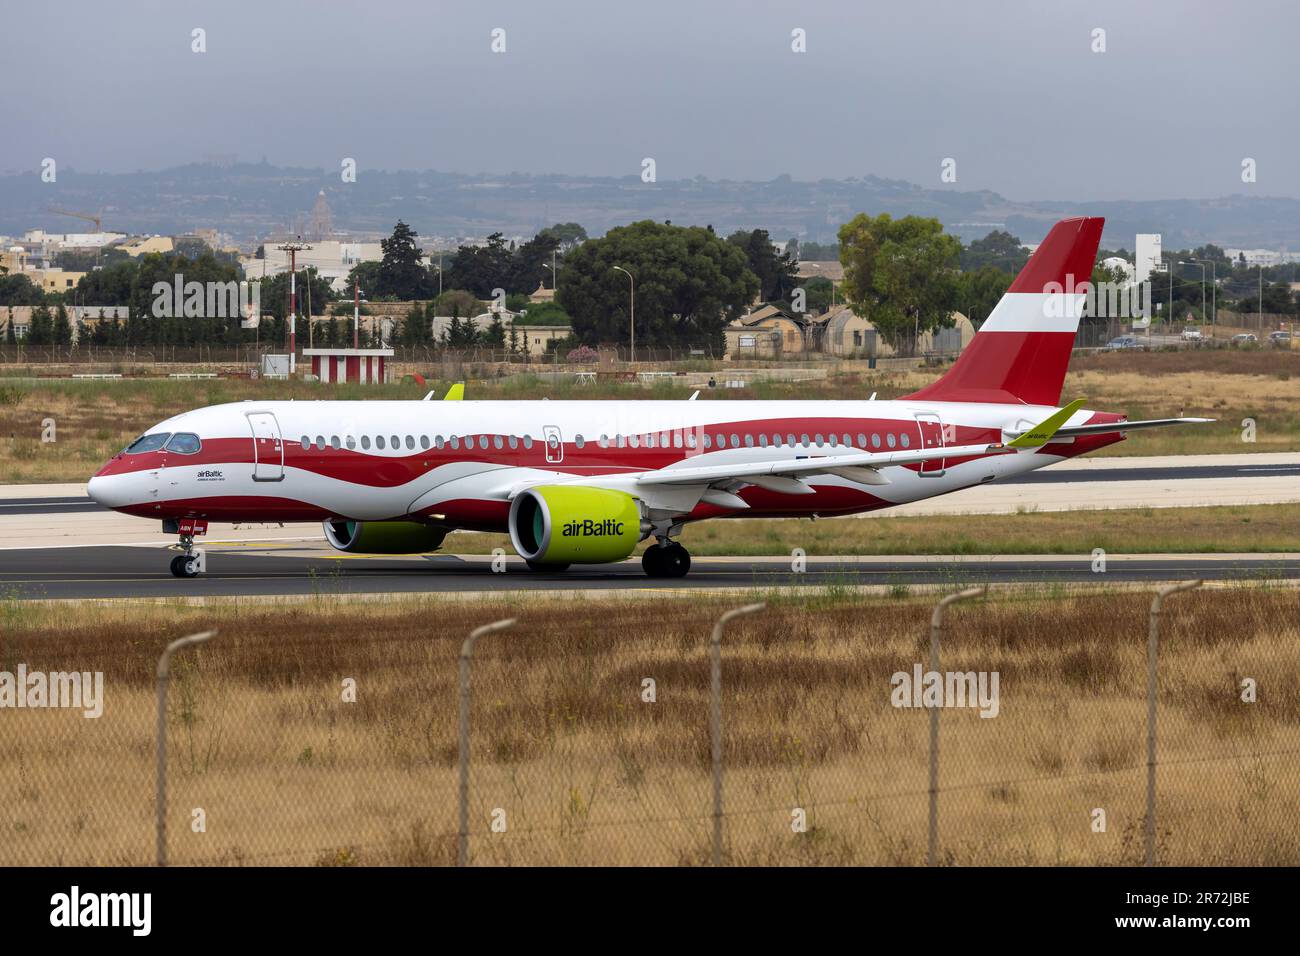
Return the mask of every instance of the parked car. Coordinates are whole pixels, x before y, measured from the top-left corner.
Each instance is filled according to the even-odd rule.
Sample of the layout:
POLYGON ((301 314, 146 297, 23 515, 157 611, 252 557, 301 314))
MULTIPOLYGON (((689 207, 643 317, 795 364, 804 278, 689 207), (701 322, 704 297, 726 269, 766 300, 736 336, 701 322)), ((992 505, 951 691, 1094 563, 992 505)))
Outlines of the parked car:
POLYGON ((1137 338, 1132 335, 1122 335, 1111 340, 1107 343, 1106 348, 1111 350, 1134 349, 1141 347, 1137 338))
POLYGON ((1182 340, 1186 342, 1203 342, 1206 338, 1200 329, 1188 327, 1184 329, 1181 336, 1182 340))
POLYGON ((1251 333, 1240 333, 1232 336, 1230 340, 1230 344, 1237 347, 1253 345, 1258 343, 1257 337, 1251 333))
POLYGON ((1289 348, 1291 345, 1291 333, 1287 331, 1276 331, 1269 334, 1269 343, 1278 347, 1289 348))

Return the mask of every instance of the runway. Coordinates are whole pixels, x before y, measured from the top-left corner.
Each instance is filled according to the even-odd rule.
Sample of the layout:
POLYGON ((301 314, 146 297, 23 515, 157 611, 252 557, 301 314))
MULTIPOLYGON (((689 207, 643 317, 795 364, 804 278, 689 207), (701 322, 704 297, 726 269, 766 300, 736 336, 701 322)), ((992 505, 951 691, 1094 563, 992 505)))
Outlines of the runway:
MULTIPOLYGON (((319 524, 261 525, 214 524, 205 542, 209 572, 194 580, 177 580, 168 573, 168 546, 176 539, 162 534, 158 522, 108 512, 85 496, 84 484, 10 486, 0 488, 0 598, 210 597, 423 592, 497 592, 527 590, 660 590, 772 587, 833 584, 872 585, 1050 581, 1166 581, 1194 576, 1210 579, 1292 579, 1300 577, 1297 555, 1110 555, 1105 576, 1093 573, 1090 556, 856 557, 810 558, 806 572, 793 573, 788 558, 697 558, 688 578, 669 581, 645 578, 638 561, 574 568, 562 574, 537 574, 510 554, 504 573, 493 573, 489 556, 369 557, 337 554, 325 545, 319 524)), ((890 516, 986 514, 1116 508, 1265 504, 1300 501, 1300 453, 1070 460, 1021 477, 861 516, 860 520, 882 520, 890 516)))
POLYGON ((984 583, 1075 582, 1152 582, 1196 578, 1244 581, 1300 579, 1300 554, 1248 555, 1110 555, 1105 573, 1094 572, 1090 556, 854 557, 808 558, 806 570, 795 572, 789 557, 697 558, 687 578, 671 580, 646 578, 638 560, 600 566, 576 566, 563 573, 535 573, 513 555, 506 559, 504 571, 494 572, 491 556, 364 557, 334 554, 315 545, 268 543, 259 545, 207 547, 207 572, 196 579, 173 579, 167 566, 172 553, 164 548, 135 546, 0 551, 0 595, 13 599, 184 598, 405 593, 468 593, 534 591, 749 589, 819 586, 963 585, 984 583))

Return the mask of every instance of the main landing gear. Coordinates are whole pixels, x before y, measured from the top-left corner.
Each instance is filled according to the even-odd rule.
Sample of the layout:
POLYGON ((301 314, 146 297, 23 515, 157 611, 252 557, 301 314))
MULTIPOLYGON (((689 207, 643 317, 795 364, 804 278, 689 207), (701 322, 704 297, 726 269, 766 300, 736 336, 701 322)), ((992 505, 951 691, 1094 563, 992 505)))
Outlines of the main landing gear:
POLYGON ((691 565, 691 559, 688 551, 680 544, 663 538, 660 542, 647 548, 643 555, 643 569, 648 577, 657 578, 680 578, 687 574, 691 565))
POLYGON ((170 563, 170 570, 173 576, 180 578, 196 578, 204 568, 203 554, 195 549, 192 535, 181 535, 179 540, 184 553, 175 556, 170 563))

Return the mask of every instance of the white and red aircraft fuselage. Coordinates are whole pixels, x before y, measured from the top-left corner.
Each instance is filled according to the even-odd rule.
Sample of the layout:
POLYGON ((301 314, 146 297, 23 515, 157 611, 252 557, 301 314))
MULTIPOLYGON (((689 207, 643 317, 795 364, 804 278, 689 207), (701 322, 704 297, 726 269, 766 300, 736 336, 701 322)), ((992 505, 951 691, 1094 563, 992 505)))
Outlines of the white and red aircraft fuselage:
MULTIPOLYGON (((677 577, 689 569, 689 555, 674 539, 686 522, 723 517, 839 516, 894 506, 1026 472, 1120 441, 1126 430, 1193 420, 1128 421, 1118 414, 1057 407, 1102 229, 1101 218, 1064 219, 1054 227, 951 370, 929 387, 897 401, 249 401, 197 409, 161 422, 105 465, 87 485, 92 499, 124 513, 161 520, 175 533, 196 521, 323 521, 327 538, 337 549, 375 553, 411 553, 435 550, 453 529, 508 532, 519 554, 538 570, 625 559, 644 538, 656 538, 642 560, 648 574, 677 577)), ((186 532, 172 573, 192 577, 200 566, 186 532)))

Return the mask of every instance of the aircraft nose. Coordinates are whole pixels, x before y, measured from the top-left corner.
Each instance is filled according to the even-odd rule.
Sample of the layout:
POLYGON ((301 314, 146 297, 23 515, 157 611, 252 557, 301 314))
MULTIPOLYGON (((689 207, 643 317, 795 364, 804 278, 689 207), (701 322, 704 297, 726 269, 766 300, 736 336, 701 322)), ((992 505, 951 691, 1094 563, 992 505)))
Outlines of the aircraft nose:
POLYGON ((87 495, 97 503, 108 508, 115 508, 124 504, 120 479, 113 476, 96 475, 87 482, 87 495))

